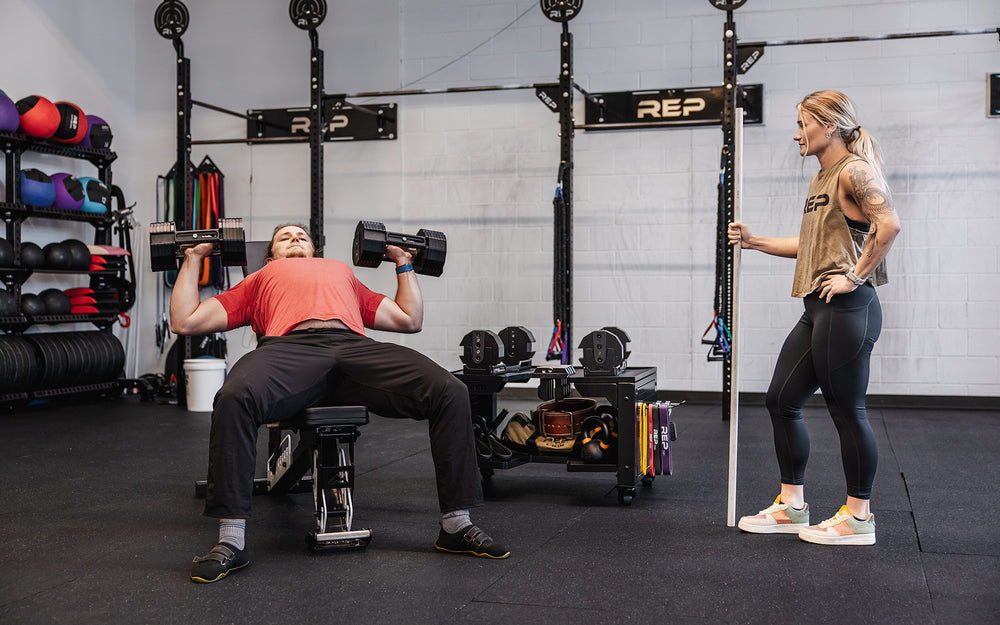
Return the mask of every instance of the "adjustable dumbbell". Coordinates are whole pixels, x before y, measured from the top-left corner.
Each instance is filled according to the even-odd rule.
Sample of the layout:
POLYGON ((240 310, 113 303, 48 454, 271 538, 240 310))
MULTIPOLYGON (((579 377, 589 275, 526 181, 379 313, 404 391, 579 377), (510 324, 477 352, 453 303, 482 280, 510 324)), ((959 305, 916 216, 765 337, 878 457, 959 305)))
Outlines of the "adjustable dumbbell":
POLYGON ((150 224, 150 258, 153 271, 177 270, 184 255, 184 250, 203 243, 210 243, 214 246, 210 256, 221 256, 222 264, 226 266, 243 266, 247 265, 245 237, 241 218, 225 218, 219 220, 219 227, 215 228, 195 230, 177 231, 174 222, 155 222, 150 224))
POLYGON ((444 233, 425 229, 421 229, 414 235, 387 232, 384 223, 361 220, 357 225, 353 245, 352 255, 354 265, 362 267, 375 267, 388 258, 386 254, 386 245, 392 245, 400 247, 412 254, 412 265, 417 273, 438 277, 442 274, 447 250, 447 241, 444 233))

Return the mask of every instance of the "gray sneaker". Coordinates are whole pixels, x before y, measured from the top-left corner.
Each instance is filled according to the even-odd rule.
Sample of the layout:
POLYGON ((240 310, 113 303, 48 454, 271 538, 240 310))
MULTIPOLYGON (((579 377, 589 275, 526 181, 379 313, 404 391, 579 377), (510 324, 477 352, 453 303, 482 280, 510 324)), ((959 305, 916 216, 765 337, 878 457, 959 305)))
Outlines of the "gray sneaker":
POLYGON ((799 531, 799 538, 807 542, 826 545, 873 545, 876 541, 874 515, 870 513, 866 520, 858 520, 849 511, 845 504, 835 516, 822 522, 815 526, 808 526, 799 531))
POLYGON ((767 534, 774 533, 788 533, 797 534, 803 529, 809 527, 809 515, 808 504, 804 505, 802 509, 798 510, 782 502, 779 494, 771 506, 761 511, 756 515, 742 517, 738 524, 739 529, 747 532, 767 534))

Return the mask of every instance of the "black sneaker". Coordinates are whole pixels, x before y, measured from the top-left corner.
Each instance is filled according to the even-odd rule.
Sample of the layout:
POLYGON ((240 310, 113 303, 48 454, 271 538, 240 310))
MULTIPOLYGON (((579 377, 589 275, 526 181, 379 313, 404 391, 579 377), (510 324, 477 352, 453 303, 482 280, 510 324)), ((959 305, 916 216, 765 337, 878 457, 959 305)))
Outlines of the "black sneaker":
POLYGON ((207 555, 194 557, 191 573, 192 582, 209 583, 217 581, 224 577, 231 571, 241 569, 249 564, 247 550, 239 550, 227 543, 220 543, 211 549, 207 555))
POLYGON ((455 553, 463 553, 481 557, 497 559, 507 558, 510 554, 509 550, 497 543, 477 526, 471 524, 454 533, 447 533, 442 527, 435 545, 435 549, 455 553))

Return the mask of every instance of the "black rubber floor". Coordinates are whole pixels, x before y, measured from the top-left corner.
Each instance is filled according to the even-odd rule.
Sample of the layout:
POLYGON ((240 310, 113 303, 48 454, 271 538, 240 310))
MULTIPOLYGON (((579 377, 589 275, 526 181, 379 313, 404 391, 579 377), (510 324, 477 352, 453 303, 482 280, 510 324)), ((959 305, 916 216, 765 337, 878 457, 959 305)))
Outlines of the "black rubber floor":
MULTIPOLYGON (((879 540, 874 547, 826 547, 807 544, 790 535, 753 536, 726 526, 728 428, 716 406, 683 406, 675 410, 674 476, 660 476, 627 507, 619 507, 612 473, 568 473, 561 465, 531 464, 496 473, 488 505, 472 512, 474 520, 514 553, 500 562, 435 552, 438 514, 425 425, 374 417, 358 444, 355 526, 371 528, 375 537, 366 552, 312 554, 302 541, 313 520, 309 494, 258 498, 247 533, 252 565, 213 585, 193 584, 188 579, 189 561, 216 542, 216 521, 202 517, 193 482, 204 475, 209 415, 126 400, 31 408, 0 416, 0 537, 0 622, 5 624, 232 623, 467 623, 509 625, 528 623, 788 623, 970 624, 997 623, 1000 612, 1000 498, 998 494, 1000 413, 967 411, 872 410, 869 414, 880 443, 880 460, 873 501, 879 540)), ((741 410, 738 515, 754 513, 774 500, 778 481, 765 410, 751 407, 741 410)), ((833 515, 845 499, 835 430, 822 409, 808 409, 812 448, 806 493, 816 521, 833 515)))

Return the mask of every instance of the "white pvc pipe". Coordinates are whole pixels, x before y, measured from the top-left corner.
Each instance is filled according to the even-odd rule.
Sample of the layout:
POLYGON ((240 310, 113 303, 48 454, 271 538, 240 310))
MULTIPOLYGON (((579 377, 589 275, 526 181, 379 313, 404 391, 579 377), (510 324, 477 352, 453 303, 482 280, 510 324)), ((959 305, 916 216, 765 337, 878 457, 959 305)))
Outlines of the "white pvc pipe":
MULTIPOLYGON (((738 441, 739 375, 738 359, 739 355, 739 336, 740 273, 741 245, 735 245, 733 249, 733 266, 731 291, 733 312, 730 321, 731 342, 730 347, 730 421, 729 468, 727 510, 727 526, 735 526, 736 508, 737 460, 738 441)), ((742 153, 743 127, 744 110, 738 107, 735 111, 734 163, 733 177, 734 203, 734 221, 741 221, 742 153)))

